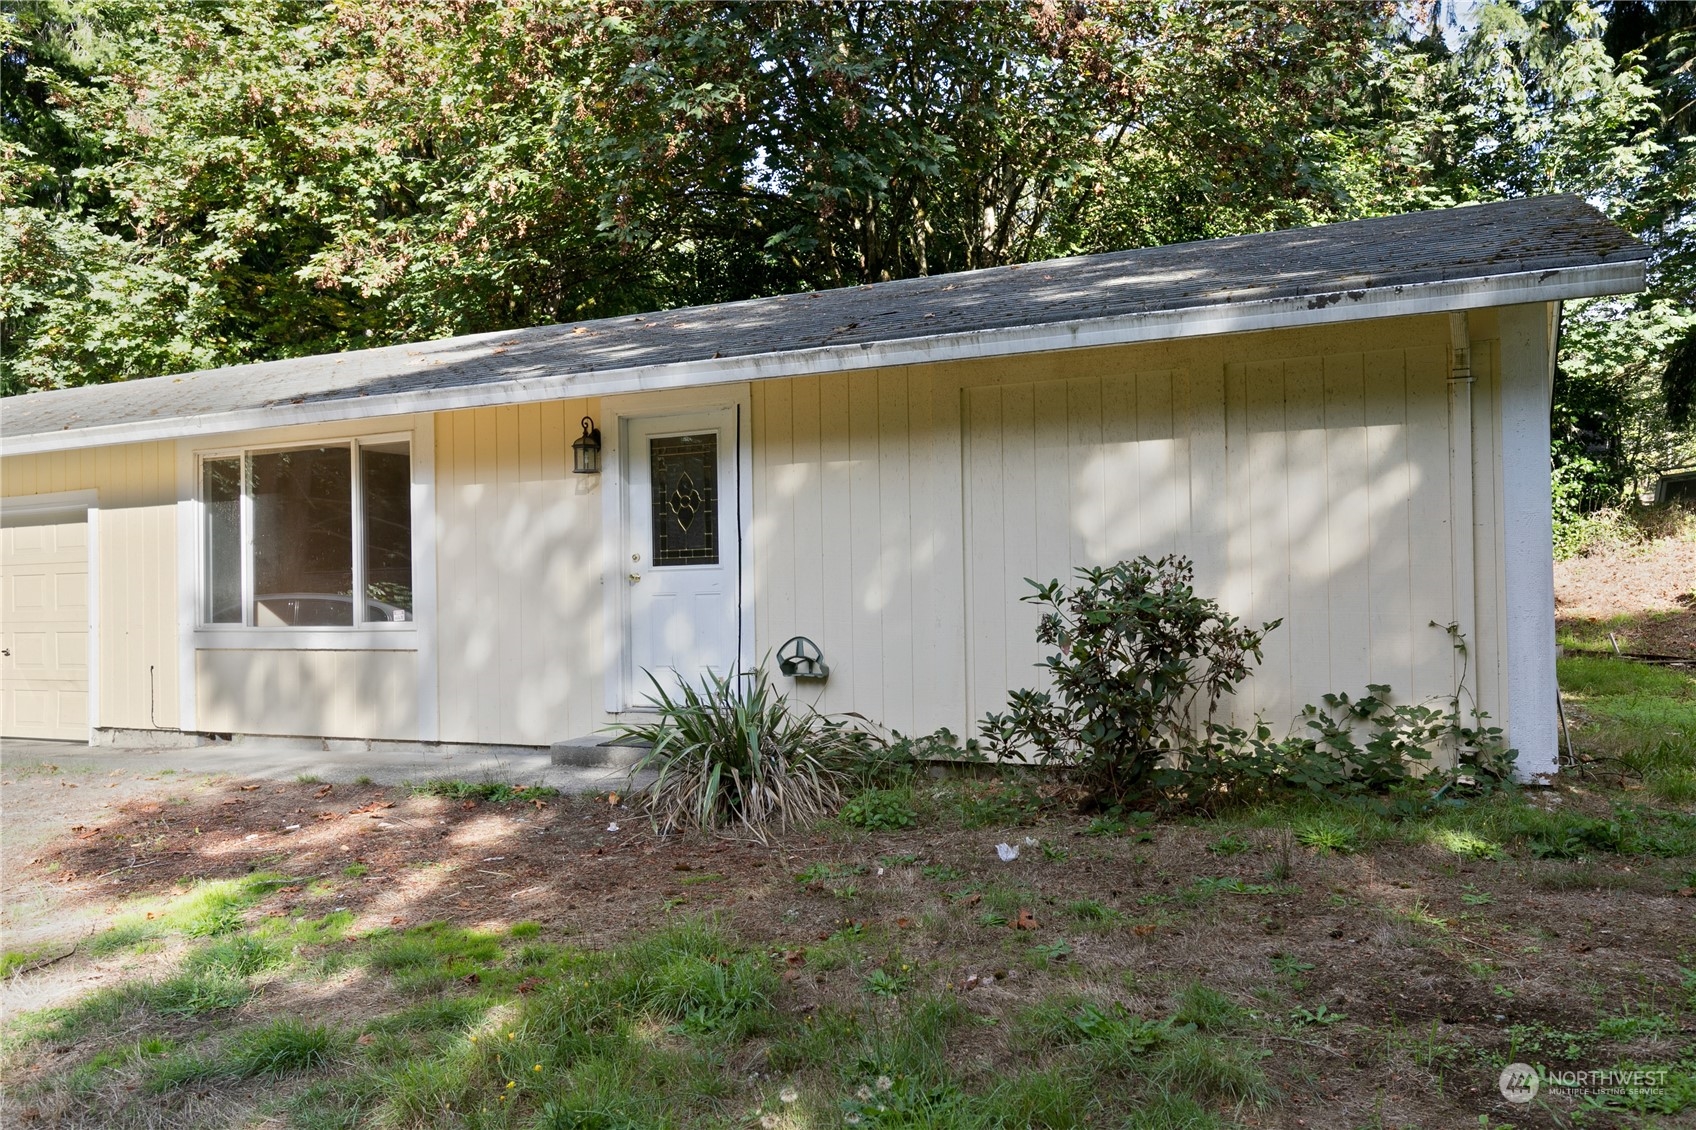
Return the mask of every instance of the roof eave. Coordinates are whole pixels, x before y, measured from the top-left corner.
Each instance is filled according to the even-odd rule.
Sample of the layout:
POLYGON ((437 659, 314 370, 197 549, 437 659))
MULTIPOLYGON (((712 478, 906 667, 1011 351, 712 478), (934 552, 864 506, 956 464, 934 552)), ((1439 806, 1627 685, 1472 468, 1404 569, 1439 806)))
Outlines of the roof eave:
POLYGON ((1643 289, 1644 261, 1628 261, 1454 280, 1212 304, 1179 309, 876 342, 535 377, 518 376, 482 384, 247 408, 231 412, 20 435, 0 440, 0 454, 17 455, 379 417, 731 383, 1299 327, 1628 293, 1643 289))

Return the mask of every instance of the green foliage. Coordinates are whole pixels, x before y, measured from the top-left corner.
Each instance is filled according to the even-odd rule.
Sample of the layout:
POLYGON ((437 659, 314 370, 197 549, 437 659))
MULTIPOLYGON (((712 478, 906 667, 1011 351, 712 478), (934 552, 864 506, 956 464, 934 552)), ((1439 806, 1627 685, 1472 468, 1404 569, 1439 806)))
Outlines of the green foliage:
POLYGON ((154 1011, 164 1016, 191 1017, 240 1006, 252 996, 253 990, 242 978, 226 970, 210 969, 189 971, 149 986, 141 993, 141 1000, 154 1011))
POLYGON ((1293 829, 1297 842, 1320 852, 1348 853, 1357 849, 1358 845, 1353 829, 1323 816, 1317 816, 1296 822, 1293 829))
POLYGON ((1662 539, 1696 540, 1696 512, 1678 502, 1645 505, 1632 498, 1619 505, 1617 498, 1609 497, 1605 504, 1585 501, 1581 494, 1593 480, 1584 478, 1584 469, 1576 458, 1556 468, 1552 481, 1554 550, 1556 558, 1563 559, 1613 550, 1638 550, 1662 539))
POLYGON ((1696 677, 1677 669, 1609 658, 1575 655, 1558 660, 1558 672, 1573 723, 1572 740, 1580 762, 1598 763, 1608 769, 1639 775, 1650 794, 1672 805, 1689 805, 1696 797, 1696 677))
POLYGON ((413 795, 442 797, 455 800, 473 800, 494 803, 507 803, 560 796, 559 790, 551 786, 541 785, 517 785, 489 780, 474 782, 449 778, 439 778, 412 785, 413 795))
POLYGON ((986 827, 1005 827, 1029 824, 1036 820, 1041 811, 1042 801, 1033 784, 1022 777, 1009 776, 991 781, 965 781, 958 784, 952 792, 953 802, 963 827, 969 830, 986 827))
POLYGON ((278 967, 285 963, 288 956, 280 946, 263 938, 244 934, 214 942, 196 951, 187 962, 185 968, 192 972, 222 973, 238 978, 246 978, 278 967))
POLYGON ((261 1027, 244 1031, 235 1037, 227 1054, 228 1072, 238 1077, 271 1076, 323 1069, 345 1040, 323 1025, 309 1025, 287 1017, 261 1027))
POLYGON ((1104 925, 1117 923, 1123 916, 1120 912, 1094 899, 1084 899, 1068 903, 1066 907, 1067 913, 1079 922, 1104 925))
MULTIPOLYGON (((1169 777, 1192 803, 1205 806, 1224 800, 1239 802, 1293 788, 1323 798, 1342 798, 1380 815, 1403 818, 1429 811, 1448 791, 1487 792, 1510 783, 1516 751, 1506 748, 1500 727, 1489 726, 1487 715, 1473 707, 1469 724, 1463 704, 1471 696, 1466 684, 1469 663, 1464 661, 1455 692, 1445 703, 1393 704, 1390 686, 1368 685, 1366 694, 1355 699, 1344 693, 1326 694, 1323 707, 1309 705, 1301 712, 1308 732, 1276 740, 1263 723, 1251 730, 1213 724, 1210 744, 1195 746, 1169 777), (1455 768, 1442 772, 1423 770, 1437 755, 1453 753, 1455 768)), ((1444 627, 1457 654, 1469 661, 1469 651, 1455 624, 1444 627)))
POLYGON ((862 787, 893 789, 908 786, 934 762, 982 763, 988 759, 976 739, 969 739, 962 745, 955 734, 944 727, 925 735, 909 736, 892 730, 887 739, 877 740, 873 734, 864 734, 865 747, 854 760, 852 770, 855 779, 862 787))
POLYGON ((1077 584, 1068 590, 1058 581, 1031 583, 1036 592, 1021 599, 1043 607, 1036 638, 1054 651, 1041 665, 1053 689, 1013 691, 1007 714, 987 714, 980 726, 987 747, 1006 758, 1031 750, 1039 762, 1063 767, 1095 797, 1114 803, 1137 797, 1150 787, 1163 760, 1190 755, 1212 724, 1218 707, 1261 659, 1261 641, 1279 622, 1248 630, 1193 588, 1194 564, 1179 555, 1077 569, 1077 584))
POLYGON ((661 828, 698 827, 712 830, 732 826, 763 840, 769 827, 786 828, 836 811, 854 766, 874 744, 868 736, 812 710, 791 710, 787 696, 776 692, 763 665, 751 675, 735 678, 708 673, 699 686, 684 684, 675 695, 656 679, 650 701, 658 714, 654 722, 617 725, 617 732, 651 746, 633 772, 649 770, 657 774, 645 793, 647 808, 661 828))
POLYGON ((887 997, 899 996, 910 987, 910 978, 898 971, 893 971, 886 966, 872 970, 866 974, 863 984, 866 991, 870 994, 887 997))
POLYGON ((810 865, 795 875, 795 881, 804 885, 827 885, 844 881, 865 873, 865 867, 861 865, 852 865, 827 862, 821 862, 810 865))
POLYGON ((1223 857, 1230 857, 1250 850, 1252 846, 1248 841, 1234 833, 1228 832, 1207 846, 1207 850, 1211 853, 1223 857))
POLYGON ((894 831, 912 826, 918 817, 912 806, 910 789, 874 789, 865 790, 847 802, 838 814, 843 823, 870 830, 894 831))
POLYGON ((289 878, 269 872, 255 872, 237 879, 196 881, 187 890, 153 911, 138 910, 120 915, 111 927, 90 941, 90 952, 97 956, 112 953, 173 934, 196 938, 220 936, 236 930, 242 925, 246 911, 278 888, 292 882, 289 878))
MULTIPOLYGON (((1038 641, 1056 650, 1042 664, 1052 689, 1013 691, 1008 714, 988 714, 980 725, 988 748, 1007 758, 1033 751, 1038 761, 1059 766, 1108 809, 1085 829, 1089 835, 1117 835, 1146 814, 1125 814, 1125 803, 1146 796, 1161 805, 1214 806, 1294 790, 1325 798, 1346 798, 1387 816, 1406 817, 1428 810, 1449 788, 1485 792, 1509 780, 1515 755, 1479 710, 1464 722, 1465 664, 1454 695, 1445 703, 1393 704, 1389 686, 1371 685, 1358 699, 1338 692, 1303 710, 1306 733, 1275 740, 1264 723, 1248 730, 1216 721, 1219 705, 1247 676, 1274 621, 1255 631, 1240 626, 1192 588, 1193 568, 1187 559, 1174 555, 1155 560, 1144 557, 1105 569, 1080 569, 1074 590, 1052 581, 1024 599, 1046 606, 1038 627, 1038 641), (1435 755, 1453 753, 1458 765, 1450 772, 1426 772, 1435 755)), ((1451 647, 1465 659, 1469 652, 1455 625, 1448 625, 1451 647)))
POLYGON ((44 957, 46 952, 43 948, 37 947, 18 951, 6 951, 0 955, 0 978, 6 978, 29 968, 44 957))

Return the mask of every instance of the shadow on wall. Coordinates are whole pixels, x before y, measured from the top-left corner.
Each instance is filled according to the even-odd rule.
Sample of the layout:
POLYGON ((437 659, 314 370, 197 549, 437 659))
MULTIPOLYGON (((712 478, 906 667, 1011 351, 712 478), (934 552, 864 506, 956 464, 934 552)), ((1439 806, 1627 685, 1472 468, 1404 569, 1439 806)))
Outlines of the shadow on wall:
POLYGON ((948 426, 929 419, 924 378, 902 369, 838 389, 828 377, 765 390, 757 467, 755 546, 762 640, 802 633, 821 641, 833 665, 831 680, 816 696, 821 710, 855 710, 903 731, 954 728, 1004 704, 1009 686, 1039 685, 1036 608, 1020 602, 1030 579, 1068 578, 1076 567, 1176 551, 1195 558, 1200 589, 1249 622, 1286 621, 1268 640, 1265 664, 1245 686, 1239 708, 1280 728, 1325 694, 1385 682, 1401 702, 1453 693, 1454 661, 1448 638, 1430 625, 1454 619, 1449 534, 1446 352, 1439 346, 1230 365, 1211 381, 1179 368, 964 388, 958 480, 939 474, 935 463, 950 454, 948 426), (935 669, 962 666, 956 635, 926 634, 931 600, 963 601, 965 706, 926 698, 935 669), (962 528, 957 559, 942 552, 950 519, 962 528))

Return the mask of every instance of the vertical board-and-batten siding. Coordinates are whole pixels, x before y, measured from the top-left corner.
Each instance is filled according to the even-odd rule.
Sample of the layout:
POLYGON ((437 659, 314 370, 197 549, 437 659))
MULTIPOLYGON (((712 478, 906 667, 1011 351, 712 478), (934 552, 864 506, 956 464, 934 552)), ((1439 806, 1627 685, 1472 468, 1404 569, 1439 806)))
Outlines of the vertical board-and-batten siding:
POLYGON ((763 658, 793 635, 808 636, 822 645, 832 673, 827 684, 797 683, 799 699, 829 711, 852 710, 907 732, 944 726, 960 729, 965 690, 960 642, 964 629, 958 384, 934 381, 932 369, 901 369, 759 382, 752 386, 754 515, 751 533, 757 657, 763 658))
MULTIPOLYGON (((1067 577, 1075 567, 1176 550, 1196 559, 1199 587, 1248 621, 1285 620, 1267 641, 1266 662, 1244 688, 1237 717, 1261 714, 1277 729, 1329 691, 1359 692, 1368 682, 1389 684, 1400 701, 1453 693, 1456 659, 1440 627, 1455 619, 1448 490, 1447 323, 1433 317, 1322 331, 1304 331, 757 383, 753 388, 756 487, 754 555, 757 632, 762 651, 798 633, 818 641, 833 671, 828 684, 797 684, 800 696, 826 710, 854 710, 905 732, 964 727, 1004 703, 1006 687, 1037 683, 1036 608, 1019 602, 1028 578, 1067 577)), ((1496 691, 1474 666, 1473 687, 1493 713, 1496 691)), ((1494 541, 1478 539, 1481 571, 1493 573, 1494 541)), ((1495 579, 1479 577, 1480 602, 1494 608, 1495 579)), ((1486 371, 1487 343, 1474 363, 1486 371)))
POLYGON ((439 720, 441 741, 540 745, 593 732, 605 719, 600 705, 607 649, 602 610, 601 476, 573 474, 571 445, 584 415, 600 420, 598 401, 557 402, 440 413, 436 417, 439 720))
POLYGON ((150 443, 6 457, 0 475, 0 492, 7 498, 88 490, 98 491, 97 561, 90 563, 97 590, 89 595, 99 608, 97 720, 99 726, 141 729, 177 727, 179 714, 175 446, 168 443, 150 443))

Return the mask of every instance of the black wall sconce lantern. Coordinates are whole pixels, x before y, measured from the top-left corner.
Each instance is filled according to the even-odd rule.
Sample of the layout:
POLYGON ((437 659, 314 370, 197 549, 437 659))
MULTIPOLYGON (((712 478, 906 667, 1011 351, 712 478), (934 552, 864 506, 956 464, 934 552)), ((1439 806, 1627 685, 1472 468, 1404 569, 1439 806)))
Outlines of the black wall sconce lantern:
POLYGON ((782 674, 801 680, 825 681, 828 677, 830 668, 823 662, 822 652, 816 643, 804 636, 797 636, 788 640, 778 648, 777 654, 782 674))
POLYGON ((586 416, 581 420, 582 434, 572 445, 574 464, 574 472, 578 474, 600 474, 601 433, 590 417, 586 416))

